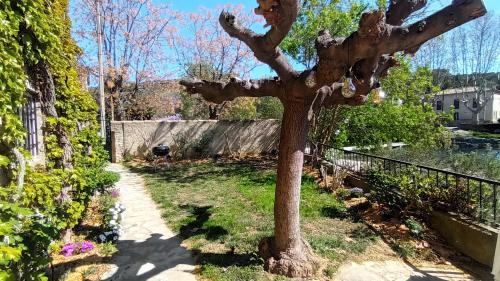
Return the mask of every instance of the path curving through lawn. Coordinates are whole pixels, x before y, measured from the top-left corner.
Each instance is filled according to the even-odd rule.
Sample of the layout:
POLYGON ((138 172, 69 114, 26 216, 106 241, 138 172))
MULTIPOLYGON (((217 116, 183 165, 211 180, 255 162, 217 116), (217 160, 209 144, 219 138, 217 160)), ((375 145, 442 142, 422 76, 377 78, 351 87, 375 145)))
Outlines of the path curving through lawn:
MULTIPOLYGON (((117 185, 120 189, 120 201, 127 207, 122 223, 124 232, 118 243, 118 251, 112 258, 112 269, 100 280, 173 280, 178 281, 195 280, 195 256, 198 266, 196 275, 203 280, 238 280, 273 281, 289 279, 265 273, 262 261, 254 252, 260 238, 272 234, 272 216, 275 180, 274 162, 252 161, 232 161, 217 163, 200 161, 174 164, 170 169, 156 170, 147 165, 131 166, 131 170, 116 164, 109 165, 109 170, 120 173, 121 178, 117 185), (180 235, 174 234, 166 225, 180 235)), ((384 241, 380 239, 361 222, 349 217, 338 219, 339 213, 346 214, 335 198, 319 189, 313 178, 304 175, 302 190, 301 216, 303 232, 316 253, 324 257, 325 271, 313 280, 369 281, 382 280, 398 281, 415 280, 476 280, 471 276, 452 265, 434 263, 414 265, 404 262, 384 241)))
POLYGON ((195 281, 194 271, 195 269, 194 262, 191 252, 181 245, 181 241, 176 234, 167 228, 158 209, 146 191, 141 177, 119 164, 110 164, 108 170, 120 173, 120 179, 116 186, 120 191, 120 201, 126 208, 122 221, 123 233, 117 244, 118 252, 114 254, 111 260, 111 269, 102 276, 100 280, 125 280, 144 281, 148 280, 163 281, 167 280, 184 281, 195 281))

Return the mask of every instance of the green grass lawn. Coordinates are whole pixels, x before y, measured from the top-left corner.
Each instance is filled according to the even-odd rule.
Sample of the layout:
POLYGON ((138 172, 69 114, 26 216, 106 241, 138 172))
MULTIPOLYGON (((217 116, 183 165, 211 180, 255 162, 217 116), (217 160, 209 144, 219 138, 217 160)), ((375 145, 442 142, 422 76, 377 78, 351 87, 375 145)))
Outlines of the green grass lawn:
MULTIPOLYGON (((266 165, 262 162, 240 162, 236 163, 197 163, 175 164, 170 169, 154 172, 149 167, 141 166, 131 168, 143 175, 147 186, 157 204, 162 208, 164 218, 168 226, 179 233, 185 244, 197 255, 201 278, 211 280, 281 280, 285 278, 266 273, 263 269, 263 260, 256 255, 258 243, 262 237, 271 236, 273 229, 273 209, 276 174, 272 165, 266 165)), ((354 222, 348 218, 339 219, 335 216, 346 217, 345 206, 332 195, 321 190, 311 177, 304 176, 302 185, 301 212, 303 234, 317 253, 327 259, 327 265, 324 271, 325 277, 333 275, 339 264, 352 256, 360 255, 376 239, 375 235, 362 224, 354 222)))
POLYGON ((480 138, 489 138, 500 139, 500 133, 492 133, 486 132, 472 131, 472 136, 480 138))

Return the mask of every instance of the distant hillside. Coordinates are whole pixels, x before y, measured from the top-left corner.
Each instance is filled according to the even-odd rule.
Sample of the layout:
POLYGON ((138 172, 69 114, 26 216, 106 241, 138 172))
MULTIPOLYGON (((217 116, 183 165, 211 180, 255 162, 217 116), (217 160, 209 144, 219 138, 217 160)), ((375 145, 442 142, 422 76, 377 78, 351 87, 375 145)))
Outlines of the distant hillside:
POLYGON ((473 73, 474 74, 464 75, 460 74, 456 75, 451 74, 448 69, 434 69, 433 72, 433 80, 434 84, 440 87, 444 90, 445 89, 462 87, 480 85, 486 83, 486 87, 495 87, 500 88, 500 72, 494 73, 479 74, 473 73))

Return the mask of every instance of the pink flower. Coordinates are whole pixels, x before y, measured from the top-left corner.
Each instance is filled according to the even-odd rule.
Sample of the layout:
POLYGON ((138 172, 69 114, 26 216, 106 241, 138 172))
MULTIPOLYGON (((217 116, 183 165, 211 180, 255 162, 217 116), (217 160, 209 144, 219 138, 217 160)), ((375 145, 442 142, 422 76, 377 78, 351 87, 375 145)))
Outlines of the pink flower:
POLYGON ((74 243, 69 243, 65 245, 64 245, 61 251, 61 254, 65 256, 71 256, 76 251, 74 250, 78 250, 78 245, 74 243))
POLYGON ((83 253, 90 251, 93 249, 94 249, 94 247, 93 243, 89 241, 84 241, 86 242, 81 243, 81 246, 80 251, 83 253))

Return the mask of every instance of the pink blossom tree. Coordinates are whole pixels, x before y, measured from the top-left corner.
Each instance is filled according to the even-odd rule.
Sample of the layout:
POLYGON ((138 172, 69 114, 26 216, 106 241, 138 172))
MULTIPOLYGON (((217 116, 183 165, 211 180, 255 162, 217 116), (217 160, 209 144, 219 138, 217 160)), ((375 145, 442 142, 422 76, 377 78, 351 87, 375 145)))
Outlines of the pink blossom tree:
POLYGON ((264 239, 259 246, 260 255, 266 259, 266 268, 274 273, 295 277, 305 277, 313 275, 319 267, 311 248, 301 235, 299 209, 301 180, 306 139, 311 118, 314 112, 323 107, 330 107, 343 104, 354 106, 363 104, 372 90, 379 86, 378 82, 396 62, 395 55, 400 52, 413 54, 427 41, 471 20, 484 15, 486 11, 482 0, 453 0, 451 4, 433 14, 409 24, 404 24, 405 20, 415 12, 426 6, 427 0, 392 0, 387 9, 363 13, 359 22, 359 29, 346 37, 334 38, 326 31, 320 30, 314 44, 318 58, 314 66, 303 71, 298 71, 293 68, 279 46, 289 32, 299 13, 301 0, 258 0, 259 6, 255 11, 257 15, 262 15, 271 27, 265 34, 257 34, 240 23, 234 14, 224 11, 220 14, 219 21, 224 30, 232 37, 244 42, 252 51, 258 60, 267 64, 279 75, 273 79, 214 81, 194 79, 180 81, 189 92, 201 94, 206 100, 216 103, 223 103, 243 96, 256 97, 273 96, 279 98, 285 107, 281 129, 274 211, 274 236, 264 239))
POLYGON ((124 107, 133 98, 134 92, 124 91, 126 84, 132 84, 132 89, 137 88, 138 84, 144 81, 166 76, 165 70, 167 65, 167 51, 171 43, 172 34, 176 32, 174 21, 179 15, 167 6, 157 4, 152 0, 76 0, 72 12, 72 18, 78 28, 75 33, 77 42, 87 50, 91 50, 83 55, 83 63, 88 65, 94 75, 98 72, 96 49, 97 23, 97 8, 102 16, 103 53, 105 62, 105 86, 110 99, 109 103, 111 108, 111 119, 114 120, 115 102, 118 102, 117 115, 118 120, 124 118, 124 107))
MULTIPOLYGON (((247 77, 252 69, 256 67, 258 63, 255 59, 251 50, 241 41, 229 36, 218 22, 218 14, 211 10, 206 8, 202 8, 196 13, 187 13, 182 15, 180 22, 180 26, 182 26, 182 32, 174 34, 172 42, 176 62, 186 77, 202 79, 209 81, 220 82, 225 82, 229 81, 230 77, 247 77)), ((230 106, 230 101, 225 101, 219 104, 207 102, 203 102, 208 107, 209 115, 209 119, 218 119, 219 115, 230 106)), ((226 6, 225 9, 233 9, 234 13, 239 15, 241 21, 246 25, 250 25, 257 22, 257 18, 249 16, 243 13, 243 6, 226 6)))

